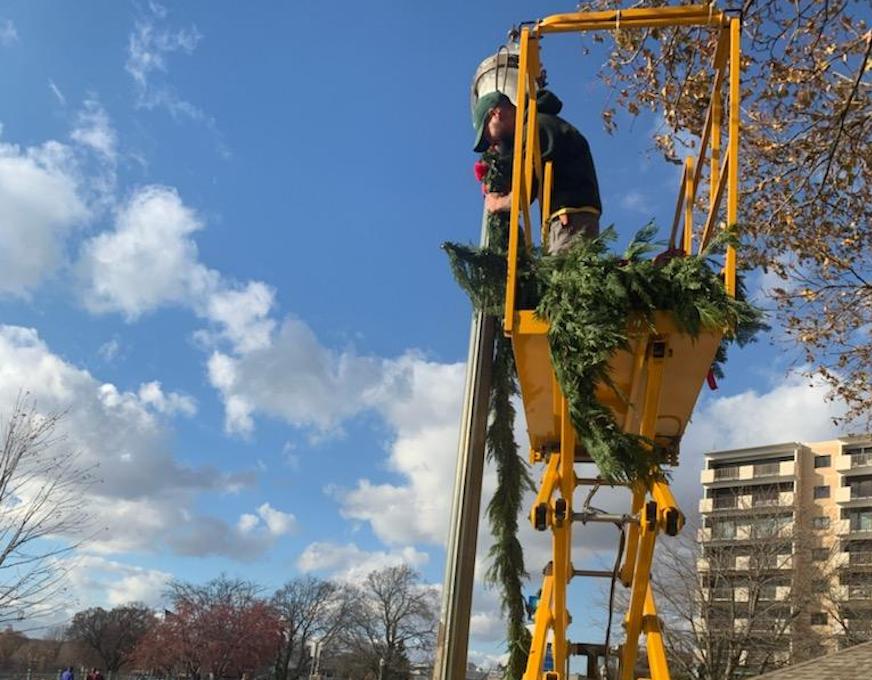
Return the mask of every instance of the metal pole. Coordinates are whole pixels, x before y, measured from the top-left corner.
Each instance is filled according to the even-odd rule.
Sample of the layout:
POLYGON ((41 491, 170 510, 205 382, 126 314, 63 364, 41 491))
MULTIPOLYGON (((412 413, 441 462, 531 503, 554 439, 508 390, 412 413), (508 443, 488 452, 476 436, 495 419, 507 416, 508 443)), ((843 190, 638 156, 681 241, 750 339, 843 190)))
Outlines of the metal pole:
MULTIPOLYGON (((471 324, 464 399, 458 447, 458 457, 448 541, 442 603, 433 680, 464 680, 466 670, 475 560, 485 453, 485 445, 496 322, 495 317, 474 313, 471 324)), ((486 211, 482 221, 482 245, 487 244, 486 211)))

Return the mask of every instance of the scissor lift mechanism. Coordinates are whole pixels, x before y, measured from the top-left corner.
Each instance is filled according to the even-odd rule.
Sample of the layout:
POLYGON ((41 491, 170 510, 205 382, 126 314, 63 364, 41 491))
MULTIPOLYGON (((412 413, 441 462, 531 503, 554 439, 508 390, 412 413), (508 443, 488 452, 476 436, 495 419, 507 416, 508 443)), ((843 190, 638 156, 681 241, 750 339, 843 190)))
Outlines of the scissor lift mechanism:
MULTIPOLYGON (((529 247, 533 242, 531 211, 533 177, 541 177, 538 196, 542 217, 539 230, 543 244, 547 241, 550 190, 553 172, 550 162, 542 166, 537 127, 536 90, 540 74, 539 43, 546 34, 603 30, 626 30, 676 26, 703 26, 718 32, 711 96, 698 155, 686 161, 670 237, 670 246, 688 253, 705 248, 716 230, 722 197, 726 193, 726 225, 736 225, 738 204, 740 16, 720 11, 713 4, 554 15, 521 28, 520 40, 516 128, 514 157, 504 330, 512 339, 530 441, 531 462, 545 465, 541 483, 530 517, 535 529, 552 531, 552 559, 544 575, 524 680, 566 680, 571 652, 588 657, 588 677, 601 678, 598 660, 608 652, 602 646, 567 641, 570 614, 567 609, 567 586, 575 576, 613 575, 574 569, 570 559, 573 523, 603 521, 621 524, 626 532, 626 551, 616 576, 631 592, 624 621, 625 639, 618 652, 620 680, 635 680, 640 634, 645 634, 650 679, 666 680, 670 677, 655 600, 649 581, 656 539, 660 533, 676 536, 685 522, 666 481, 632 487, 632 507, 627 515, 602 515, 585 508, 575 513, 572 499, 577 486, 597 485, 600 480, 579 478, 574 464, 591 460, 578 444, 565 401, 555 377, 547 341, 548 323, 536 317, 533 310, 517 308, 515 296, 520 232, 529 247), (697 191, 706 168, 710 187, 705 222, 695 227, 693 217, 697 191), (722 157, 723 88, 728 82, 726 150, 722 157), (542 671, 549 637, 553 638, 554 671, 542 671)), ((710 330, 693 339, 679 331, 669 312, 657 312, 653 331, 638 319, 628 320, 631 350, 618 353, 609 364, 613 382, 629 400, 618 399, 613 390, 602 387, 596 396, 611 408, 626 431, 640 434, 676 450, 723 334, 710 330)), ((729 294, 736 295, 736 251, 729 246, 724 259, 724 283, 729 294)))

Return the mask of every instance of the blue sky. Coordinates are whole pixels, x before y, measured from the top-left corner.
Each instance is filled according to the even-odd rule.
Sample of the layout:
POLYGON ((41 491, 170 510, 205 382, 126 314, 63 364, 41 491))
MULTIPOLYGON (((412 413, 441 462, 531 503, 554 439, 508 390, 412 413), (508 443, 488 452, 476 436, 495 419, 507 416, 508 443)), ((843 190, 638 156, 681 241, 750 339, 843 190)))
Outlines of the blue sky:
MULTIPOLYGON (((473 178, 468 90, 473 70, 517 21, 568 9, 571 3, 352 3, 166 4, 104 1, 85 4, 0 2, 0 244, 0 407, 6 412, 19 389, 29 390, 45 409, 70 409, 65 425, 70 444, 99 467, 102 483, 81 492, 103 530, 78 549, 68 610, 138 598, 157 605, 167 578, 202 580, 226 571, 273 587, 300 573, 354 579, 372 568, 407 560, 436 584, 441 578, 469 318, 468 303, 452 281, 439 243, 477 240, 482 198, 473 178)), ((684 444, 685 465, 675 477, 679 496, 691 510, 696 504, 700 453, 705 449, 782 440, 826 438, 837 406, 823 402, 823 388, 786 373, 793 360, 776 337, 775 346, 766 341, 732 356, 719 392, 704 394, 684 444)), ((622 240, 653 217, 663 226, 671 219, 679 171, 649 151, 657 117, 622 120, 618 135, 605 135, 598 117, 609 95, 596 79, 598 52, 583 57, 578 37, 555 37, 542 46, 553 89, 565 100, 564 115, 587 134, 597 164, 607 223, 615 222, 622 240)), ((472 648, 481 655, 498 653, 502 631, 495 595, 478 586, 472 648)), ((609 559, 613 536, 579 547, 579 559, 609 559)), ((534 572, 546 561, 542 540, 523 529, 534 572)), ((600 596, 580 586, 578 603, 600 596)))

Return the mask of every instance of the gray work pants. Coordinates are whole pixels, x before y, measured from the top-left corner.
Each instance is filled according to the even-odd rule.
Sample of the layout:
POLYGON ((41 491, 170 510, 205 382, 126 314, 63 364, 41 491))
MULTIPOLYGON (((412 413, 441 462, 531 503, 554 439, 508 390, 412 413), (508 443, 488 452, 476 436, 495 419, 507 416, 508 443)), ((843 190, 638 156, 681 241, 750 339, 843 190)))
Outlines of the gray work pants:
POLYGON ((574 212, 556 216, 552 219, 549 225, 548 254, 554 255, 566 252, 571 246, 579 235, 594 239, 599 233, 599 216, 593 213, 585 212, 574 212))

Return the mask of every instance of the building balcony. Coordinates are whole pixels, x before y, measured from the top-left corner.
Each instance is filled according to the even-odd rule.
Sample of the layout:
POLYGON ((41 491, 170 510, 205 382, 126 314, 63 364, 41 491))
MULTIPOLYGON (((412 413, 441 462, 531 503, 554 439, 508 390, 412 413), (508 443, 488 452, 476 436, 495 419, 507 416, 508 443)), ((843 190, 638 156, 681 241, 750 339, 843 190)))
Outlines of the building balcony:
POLYGON ((872 473, 872 453, 861 453, 852 455, 839 455, 835 456, 833 463, 835 469, 839 472, 846 475, 859 474, 868 474, 872 473))
POLYGON ((721 512, 733 512, 778 507, 790 507, 794 505, 795 496, 793 492, 779 492, 778 494, 765 496, 752 494, 731 495, 712 498, 704 498, 700 500, 699 507, 700 513, 705 514, 721 512))
POLYGON ((752 619, 744 618, 736 618, 734 621, 734 630, 738 632, 746 632, 750 629, 753 632, 765 632, 782 631, 789 625, 787 619, 782 619, 759 616, 752 619))
POLYGON ((872 603, 872 583, 864 583, 862 584, 855 584, 834 586, 833 594, 840 602, 853 605, 860 604, 872 603))
POLYGON ((872 552, 861 552, 856 551, 852 552, 839 553, 845 555, 844 564, 841 566, 856 567, 872 567, 872 552))
POLYGON ((698 529, 697 539, 699 543, 720 542, 764 542, 776 539, 784 539, 788 540, 793 537, 795 530, 794 521, 779 525, 736 524, 733 519, 725 526, 707 527, 698 529))
POLYGON ((760 482, 771 482, 778 479, 791 478, 795 477, 795 461, 790 461, 729 466, 716 469, 704 469, 701 474, 701 484, 722 487, 735 486, 737 482, 744 484, 760 482))
POLYGON ((736 527, 735 540, 744 541, 762 541, 775 538, 790 538, 794 532, 794 524, 792 521, 780 526, 769 526, 763 527, 751 525, 740 525, 736 527))
MULTIPOLYGON (((757 589, 754 595, 759 601, 766 602, 772 602, 777 601, 781 602, 789 600, 791 589, 789 586, 768 586, 764 585, 757 589)), ((735 590, 735 601, 745 603, 749 602, 752 596, 752 589, 745 587, 737 587, 735 590)))
POLYGON ((741 571, 780 570, 789 570, 793 568, 793 556, 788 554, 777 554, 779 555, 736 556, 735 561, 735 571, 741 571))
POLYGON ((858 491, 853 491, 849 486, 835 488, 835 499, 836 503, 843 505, 859 506, 872 505, 872 495, 859 495, 858 491))
POLYGON ((867 522, 860 522, 856 521, 852 524, 851 519, 840 519, 833 523, 834 533, 842 539, 872 540, 872 526, 867 522))
POLYGON ((727 602, 735 600, 739 602, 738 598, 739 590, 728 586, 723 586, 709 589, 708 594, 708 602, 727 602))

